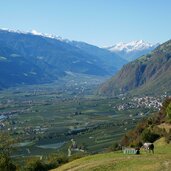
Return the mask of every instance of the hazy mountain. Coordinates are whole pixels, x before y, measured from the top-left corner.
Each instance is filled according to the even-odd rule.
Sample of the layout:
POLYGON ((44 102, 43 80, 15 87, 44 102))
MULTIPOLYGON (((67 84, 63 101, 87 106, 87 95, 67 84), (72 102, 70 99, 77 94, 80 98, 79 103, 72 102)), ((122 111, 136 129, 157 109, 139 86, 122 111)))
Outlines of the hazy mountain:
POLYGON ((162 94, 166 92, 171 92, 171 40, 161 45, 147 55, 143 56, 132 62, 124 66, 123 67, 118 73, 107 82, 102 85, 99 91, 99 93, 100 93, 108 95, 115 95, 128 92, 138 94, 152 94, 154 93, 158 94, 162 94))
POLYGON ((117 56, 117 55, 100 48, 87 44, 87 46, 95 48, 99 53, 98 55, 83 48, 79 48, 78 45, 80 43, 74 43, 56 36, 39 33, 35 31, 31 32, 32 33, 18 31, 6 30, 0 30, 0 68, 0 87, 7 87, 19 84, 30 84, 47 82, 56 80, 60 77, 64 76, 67 72, 80 73, 92 75, 96 75, 103 76, 110 75, 116 72, 126 61, 117 56), (107 60, 111 60, 110 62, 107 60))
POLYGON ((149 43, 142 40, 138 40, 140 41, 133 41, 126 43, 121 42, 117 44, 116 44, 113 46, 105 48, 112 52, 114 52, 123 58, 129 61, 132 61, 137 58, 143 55, 145 55, 150 52, 154 49, 159 45, 158 43, 156 44, 149 43))
POLYGON ((34 84, 38 83, 47 82, 51 80, 52 79, 51 75, 48 76, 46 72, 42 71, 44 70, 29 60, 28 60, 21 55, 16 51, 7 47, 0 45, 0 88, 3 88, 13 86, 19 84, 23 84, 25 83, 30 84, 34 84))
POLYGON ((78 48, 88 54, 94 56, 99 59, 103 62, 103 67, 107 69, 107 70, 111 70, 114 73, 120 69, 123 65, 124 64, 128 63, 128 61, 122 58, 118 55, 115 54, 117 53, 112 53, 110 52, 106 49, 100 48, 96 46, 88 44, 84 42, 72 41, 68 42, 68 43, 78 48))

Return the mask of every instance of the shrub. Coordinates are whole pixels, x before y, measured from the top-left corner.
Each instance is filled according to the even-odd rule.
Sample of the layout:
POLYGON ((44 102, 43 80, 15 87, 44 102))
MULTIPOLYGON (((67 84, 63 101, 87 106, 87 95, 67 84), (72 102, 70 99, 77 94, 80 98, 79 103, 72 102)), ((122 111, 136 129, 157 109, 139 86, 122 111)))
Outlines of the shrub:
POLYGON ((14 142, 13 140, 8 134, 4 133, 0 133, 0 171, 14 171, 16 170, 16 166, 12 163, 10 155, 13 149, 12 146, 14 142))
POLYGON ((87 154, 88 153, 84 153, 80 152, 79 154, 79 152, 74 154, 69 158, 69 161, 72 161, 86 156, 87 154))
POLYGON ((171 103, 167 106, 166 111, 167 117, 168 117, 170 121, 171 119, 171 103))
POLYGON ((63 164, 67 163, 69 160, 67 156, 63 154, 53 154, 48 157, 47 168, 50 169, 56 168, 63 164))
POLYGON ((143 141, 146 142, 153 142, 159 138, 161 136, 158 134, 153 132, 149 129, 145 129, 142 133, 142 135, 141 136, 143 141))
POLYGON ((165 135, 165 139, 167 143, 170 143, 171 141, 171 130, 165 135))
POLYGON ((116 151, 121 150, 121 145, 116 142, 109 147, 109 151, 116 151))
POLYGON ((142 147, 142 145, 143 145, 141 141, 137 139, 135 139, 135 140, 131 142, 129 146, 132 147, 142 147))
POLYGON ((27 166, 26 170, 31 171, 48 171, 48 168, 47 167, 42 161, 38 160, 34 160, 30 162, 27 166))
POLYGON ((4 154, 0 154, 0 171, 15 171, 16 170, 16 166, 12 163, 10 157, 8 155, 4 154))

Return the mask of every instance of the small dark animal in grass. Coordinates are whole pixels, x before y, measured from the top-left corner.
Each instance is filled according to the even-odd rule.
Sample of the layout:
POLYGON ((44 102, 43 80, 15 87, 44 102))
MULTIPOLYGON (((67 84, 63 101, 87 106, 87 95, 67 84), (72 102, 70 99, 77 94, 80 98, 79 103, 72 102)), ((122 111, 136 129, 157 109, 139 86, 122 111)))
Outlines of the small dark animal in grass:
POLYGON ((136 154, 140 154, 140 149, 141 148, 137 147, 134 149, 136 150, 136 154))
POLYGON ((144 142, 143 147, 145 150, 149 150, 149 154, 151 151, 154 155, 154 144, 152 143, 145 143, 144 142))

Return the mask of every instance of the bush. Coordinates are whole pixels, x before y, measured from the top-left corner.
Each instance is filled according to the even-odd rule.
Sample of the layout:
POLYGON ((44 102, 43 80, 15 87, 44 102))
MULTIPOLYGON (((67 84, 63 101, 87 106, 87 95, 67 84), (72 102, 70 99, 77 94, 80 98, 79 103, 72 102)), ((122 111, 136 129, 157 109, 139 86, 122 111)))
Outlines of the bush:
POLYGON ((116 151, 121 150, 121 145, 116 142, 109 147, 109 151, 116 151))
POLYGON ((0 154, 0 171, 16 171, 16 167, 11 161, 10 157, 8 155, 4 154, 0 154))
POLYGON ((49 155, 46 159, 41 160, 35 159, 37 158, 32 158, 28 160, 24 169, 24 170, 31 171, 47 171, 58 167, 68 162, 77 159, 75 158, 79 158, 83 157, 83 154, 85 157, 85 155, 83 152, 81 156, 81 154, 77 153, 78 154, 73 155, 69 158, 64 154, 53 154, 49 155))
POLYGON ((165 139, 167 143, 170 143, 171 141, 171 130, 165 135, 165 139))
POLYGON ((142 135, 141 136, 143 141, 146 142, 151 142, 152 143, 160 137, 160 135, 156 133, 152 132, 150 131, 152 130, 146 129, 142 132, 142 135))
POLYGON ((38 160, 34 160, 32 161, 27 165, 27 169, 25 170, 32 171, 48 171, 48 168, 47 167, 42 161, 38 160))
POLYGON ((171 119, 171 103, 167 106, 166 111, 167 117, 168 117, 170 121, 171 119))
POLYGON ((84 153, 80 152, 80 153, 73 154, 69 159, 69 162, 75 160, 86 156, 87 154, 88 153, 84 153))
POLYGON ((135 140, 128 145, 131 147, 135 147, 133 148, 138 147, 142 147, 143 143, 137 139, 135 140))
POLYGON ((16 166, 12 163, 10 155, 13 149, 12 146, 14 142, 12 138, 13 137, 11 137, 6 133, 0 133, 0 171, 14 171, 16 170, 16 166))
POLYGON ((47 168, 50 169, 56 168, 62 165, 63 164, 67 163, 69 161, 67 156, 63 154, 53 154, 48 157, 47 168))

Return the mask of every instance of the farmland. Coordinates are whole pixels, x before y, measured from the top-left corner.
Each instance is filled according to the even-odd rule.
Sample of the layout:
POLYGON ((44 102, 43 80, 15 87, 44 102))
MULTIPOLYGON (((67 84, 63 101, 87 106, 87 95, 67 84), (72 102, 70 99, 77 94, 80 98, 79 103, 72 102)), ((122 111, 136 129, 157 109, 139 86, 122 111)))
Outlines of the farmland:
POLYGON ((78 75, 76 76, 70 76, 70 79, 65 79, 70 81, 61 80, 51 84, 39 85, 22 86, 1 91, 0 92, 0 114, 1 118, 0 123, 0 127, 1 131, 10 134, 16 142, 14 145, 17 148, 13 154, 13 157, 43 156, 55 152, 62 152, 67 154, 67 150, 71 143, 71 139, 75 140, 79 148, 83 149, 87 153, 98 153, 107 150, 114 142, 118 142, 125 133, 136 125, 139 120, 154 111, 160 106, 160 102, 163 97, 157 97, 149 98, 156 106, 149 106, 145 104, 146 96, 142 101, 142 97, 136 97, 120 96, 109 98, 96 95, 94 91, 103 80, 100 78, 87 78, 87 76, 78 75))

